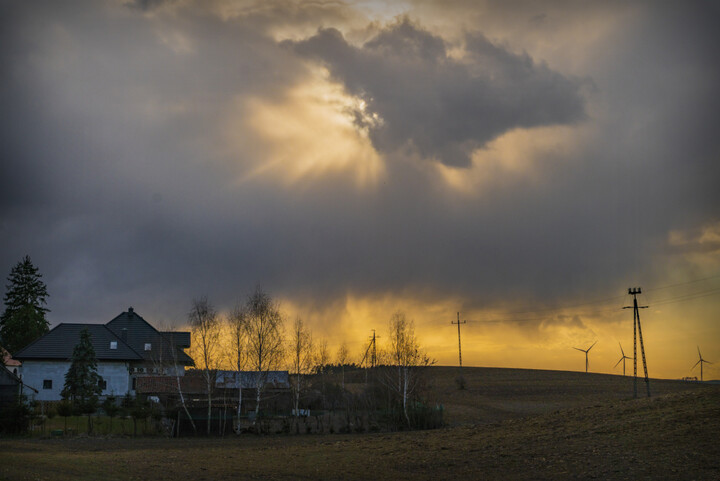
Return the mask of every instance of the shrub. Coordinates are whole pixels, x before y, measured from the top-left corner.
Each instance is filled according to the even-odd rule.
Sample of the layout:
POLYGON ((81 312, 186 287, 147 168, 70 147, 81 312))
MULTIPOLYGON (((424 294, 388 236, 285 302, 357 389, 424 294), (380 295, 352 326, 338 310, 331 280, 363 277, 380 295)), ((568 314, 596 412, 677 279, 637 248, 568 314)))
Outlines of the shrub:
POLYGON ((27 404, 24 398, 20 397, 15 402, 6 404, 0 408, 0 433, 15 435, 27 432, 29 428, 32 415, 32 410, 27 404))

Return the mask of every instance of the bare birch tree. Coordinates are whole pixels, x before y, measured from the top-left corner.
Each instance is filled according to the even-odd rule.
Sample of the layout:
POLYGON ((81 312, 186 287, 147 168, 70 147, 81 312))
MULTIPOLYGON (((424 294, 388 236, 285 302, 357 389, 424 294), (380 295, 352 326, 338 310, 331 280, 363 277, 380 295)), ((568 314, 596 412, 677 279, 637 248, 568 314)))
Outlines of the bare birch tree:
POLYGON ((324 410, 326 407, 326 397, 325 374, 330 360, 330 356, 328 348, 327 340, 323 339, 316 347, 315 356, 315 371, 320 374, 321 382, 322 405, 324 410))
POLYGON ((345 388, 345 377, 344 370, 345 366, 348 362, 349 358, 349 351, 346 342, 343 342, 339 348, 337 354, 337 361, 341 368, 342 378, 341 377, 342 383, 342 387, 344 391, 345 388))
POLYGON ((408 399, 413 396, 419 380, 419 368, 428 366, 433 363, 420 347, 414 333, 414 321, 406 319, 404 312, 399 311, 392 315, 389 325, 390 335, 390 341, 389 360, 397 370, 396 382, 390 383, 401 399, 404 416, 409 427, 411 423, 408 413, 408 399))
POLYGON ((237 418, 239 424, 242 408, 242 371, 247 361, 247 350, 248 318, 247 311, 245 306, 237 305, 226 320, 229 328, 229 354, 231 363, 236 370, 238 383, 238 393, 237 418))
POLYGON ((293 387, 294 393, 294 408, 296 425, 296 429, 299 429, 299 406, 300 396, 302 389, 302 378, 310 372, 313 360, 312 337, 310 330, 305 325, 302 319, 298 317, 294 322, 290 342, 290 349, 292 357, 291 362, 291 368, 296 377, 296 381, 293 387))
POLYGON ((212 305, 208 301, 205 296, 193 300, 189 318, 192 331, 194 351, 197 356, 193 356, 196 362, 199 360, 202 366, 202 374, 206 383, 208 410, 207 431, 209 435, 211 430, 212 398, 215 376, 215 371, 219 357, 220 324, 217 314, 212 305))
MULTIPOLYGON (((170 326, 164 323, 157 327, 161 334, 161 342, 166 345, 172 364, 172 373, 175 377, 177 390, 181 406, 192 426, 194 433, 197 433, 197 429, 193 419, 187 407, 181 383, 179 356, 178 350, 180 349, 176 344, 170 326)), ((159 358, 154 361, 157 367, 163 370, 164 374, 165 367, 162 357, 163 350, 161 346, 159 358)), ((177 427, 179 436, 179 425, 177 427)))
POLYGON ((256 396, 255 417, 257 421, 259 414, 261 401, 268 377, 269 372, 278 368, 282 361, 283 351, 283 318, 278 306, 259 286, 254 293, 249 297, 246 304, 247 324, 247 341, 248 367, 256 373, 256 396))

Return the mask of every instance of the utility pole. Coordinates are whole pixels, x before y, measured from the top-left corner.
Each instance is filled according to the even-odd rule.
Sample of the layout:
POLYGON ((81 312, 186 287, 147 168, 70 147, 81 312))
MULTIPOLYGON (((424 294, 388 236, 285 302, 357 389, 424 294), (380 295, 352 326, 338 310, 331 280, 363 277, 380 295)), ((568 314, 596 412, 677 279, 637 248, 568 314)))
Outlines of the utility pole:
POLYGON ((368 378, 367 380, 368 373, 366 361, 368 358, 368 354, 370 354, 370 367, 373 368, 377 366, 377 360, 376 339, 380 336, 376 336, 376 333, 375 329, 372 329, 373 335, 369 338, 370 342, 363 358, 360 364, 362 366, 364 363, 366 367, 365 369, 366 385, 368 378))
POLYGON ((458 328, 458 340, 459 362, 459 366, 461 370, 462 368, 461 344, 461 339, 460 326, 461 324, 465 324, 467 322, 466 320, 460 321, 460 314, 458 311, 457 316, 457 322, 451 320, 451 324, 457 324, 458 328))
POLYGON ((642 293, 641 288, 628 288, 628 294, 633 296, 633 306, 626 306, 622 309, 633 309, 633 332, 634 336, 633 343, 633 355, 634 379, 633 383, 634 387, 634 397, 638 398, 637 385, 637 342, 639 337, 640 347, 644 371, 647 392, 647 396, 650 397, 649 379, 648 374, 645 354, 639 313, 639 309, 648 308, 648 306, 638 306, 637 295, 642 293))

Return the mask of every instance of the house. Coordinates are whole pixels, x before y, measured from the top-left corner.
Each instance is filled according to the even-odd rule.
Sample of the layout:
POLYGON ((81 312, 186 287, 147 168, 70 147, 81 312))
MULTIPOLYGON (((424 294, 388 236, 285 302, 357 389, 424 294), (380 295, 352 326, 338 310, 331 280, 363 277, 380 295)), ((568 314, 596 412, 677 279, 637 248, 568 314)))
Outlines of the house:
POLYGON ((27 394, 37 393, 37 391, 25 385, 20 378, 7 369, 0 369, 0 410, 9 404, 15 403, 22 395, 27 394))
MULTIPOLYGON (((187 405, 195 407, 207 406, 207 384, 201 370, 196 370, 188 371, 187 375, 179 379, 174 376, 146 376, 137 380, 137 392, 149 396, 155 396, 159 398, 167 405, 177 405, 179 396, 179 389, 182 390, 187 405)), ((256 390, 258 373, 253 371, 242 371, 212 370, 211 374, 214 380, 212 405, 218 407, 225 407, 233 411, 237 405, 238 389, 242 385, 243 399, 243 413, 254 411, 256 400, 256 390)), ((263 373, 264 381, 264 410, 275 413, 289 411, 291 402, 291 390, 288 371, 271 371, 263 373)))
POLYGON ((10 353, 1 346, 0 347, 0 356, 2 356, 2 362, 6 369, 12 373, 16 376, 20 378, 22 377, 21 368, 21 362, 13 358, 10 353))
POLYGON ((19 378, 10 371, 4 369, 0 369, 0 408, 1 408, 9 404, 15 403, 20 393, 21 382, 19 378))
POLYGON ((39 391, 34 399, 42 401, 60 400, 66 374, 71 364, 73 350, 80 340, 80 334, 83 329, 89 330, 97 361, 97 371, 101 378, 102 396, 134 394, 138 378, 156 375, 184 375, 185 366, 193 365, 193 361, 183 350, 190 347, 190 332, 159 332, 130 307, 106 324, 62 323, 40 338, 17 352, 13 357, 22 362, 23 383, 39 391))
MULTIPOLYGON (((258 377, 262 374, 255 371, 239 371, 218 370, 216 377, 216 388, 235 390, 242 386, 243 389, 256 389, 258 377)), ((278 390, 285 389, 290 390, 289 375, 289 371, 269 371, 262 373, 265 389, 278 390)))

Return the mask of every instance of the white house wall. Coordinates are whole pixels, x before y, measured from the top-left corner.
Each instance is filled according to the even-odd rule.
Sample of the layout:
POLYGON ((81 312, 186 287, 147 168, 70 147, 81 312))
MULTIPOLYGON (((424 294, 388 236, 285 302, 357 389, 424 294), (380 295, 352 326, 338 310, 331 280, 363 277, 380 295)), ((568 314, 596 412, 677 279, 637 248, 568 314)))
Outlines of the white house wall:
MULTIPOLYGON (((39 392, 33 396, 36 400, 47 401, 60 400, 65 380, 65 375, 70 366, 70 361, 35 361, 25 360, 23 364, 23 382, 39 392), (52 389, 43 388, 45 380, 52 380, 52 389)), ((121 396, 126 394, 130 387, 130 380, 127 363, 123 362, 97 362, 97 372, 107 383, 107 388, 102 391, 102 395, 114 395, 121 396)))

